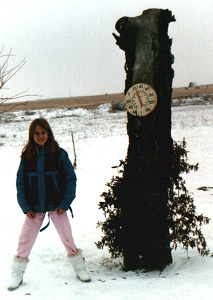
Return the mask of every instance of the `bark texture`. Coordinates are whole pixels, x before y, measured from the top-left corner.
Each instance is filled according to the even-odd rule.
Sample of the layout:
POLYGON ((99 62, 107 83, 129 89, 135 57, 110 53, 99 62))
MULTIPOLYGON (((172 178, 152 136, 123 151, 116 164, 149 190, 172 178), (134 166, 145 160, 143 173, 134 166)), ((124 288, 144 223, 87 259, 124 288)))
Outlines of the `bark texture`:
POLYGON ((127 75, 125 83, 125 94, 131 86, 137 83, 144 83, 148 84, 154 88, 157 94, 158 100, 157 105, 153 112, 144 117, 136 117, 128 114, 127 132, 129 137, 129 144, 127 156, 127 162, 125 166, 123 177, 125 183, 122 204, 123 231, 125 238, 125 245, 123 250, 125 270, 148 269, 162 269, 172 262, 168 224, 167 222, 168 212, 167 204, 168 200, 168 189, 170 181, 171 171, 171 160, 173 153, 173 141, 171 135, 171 112, 172 82, 174 75, 172 67, 173 59, 171 52, 171 41, 168 36, 168 24, 176 20, 169 10, 153 9, 143 11, 142 15, 132 18, 128 17, 124 17, 118 20, 116 24, 116 30, 119 32, 120 36, 113 34, 119 47, 125 51, 126 62, 125 67, 127 75))

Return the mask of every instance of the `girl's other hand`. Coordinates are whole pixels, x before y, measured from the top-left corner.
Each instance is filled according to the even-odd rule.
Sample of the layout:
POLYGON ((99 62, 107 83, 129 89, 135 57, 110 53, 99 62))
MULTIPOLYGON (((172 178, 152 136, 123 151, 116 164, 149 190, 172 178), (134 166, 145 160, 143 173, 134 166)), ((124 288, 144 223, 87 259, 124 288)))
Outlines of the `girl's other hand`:
POLYGON ((64 210, 59 207, 58 206, 55 210, 54 208, 55 212, 56 210, 58 215, 61 215, 66 211, 64 210))
POLYGON ((35 213, 31 210, 26 213, 27 217, 31 219, 35 218, 35 213))

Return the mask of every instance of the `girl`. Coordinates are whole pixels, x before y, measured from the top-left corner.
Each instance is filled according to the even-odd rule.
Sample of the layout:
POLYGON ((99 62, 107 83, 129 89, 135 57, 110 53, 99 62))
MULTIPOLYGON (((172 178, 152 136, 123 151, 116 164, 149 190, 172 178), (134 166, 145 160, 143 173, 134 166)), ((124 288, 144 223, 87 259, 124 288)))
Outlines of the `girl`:
POLYGON ((85 282, 92 280, 87 272, 81 249, 77 249, 72 236, 71 228, 66 211, 70 206, 75 197, 76 183, 76 176, 72 165, 69 159, 67 152, 61 148, 55 140, 51 129, 46 119, 38 118, 31 123, 29 130, 29 139, 27 144, 23 149, 21 155, 21 160, 17 175, 17 196, 18 202, 23 212, 26 216, 22 229, 18 245, 17 253, 13 260, 12 273, 12 278, 8 288, 10 290, 16 289, 22 282, 24 273, 28 262, 30 253, 38 234, 47 211, 68 253, 68 256, 79 279, 85 282))

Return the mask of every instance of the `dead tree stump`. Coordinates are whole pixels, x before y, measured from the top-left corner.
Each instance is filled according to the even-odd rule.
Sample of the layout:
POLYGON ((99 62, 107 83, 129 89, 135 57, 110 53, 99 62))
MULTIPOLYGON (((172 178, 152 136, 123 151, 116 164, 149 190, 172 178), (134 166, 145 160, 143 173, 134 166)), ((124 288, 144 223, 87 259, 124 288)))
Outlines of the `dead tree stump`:
POLYGON ((138 83, 144 83, 153 87, 157 94, 157 105, 153 112, 146 116, 142 117, 134 116, 128 113, 127 131, 129 138, 129 143, 127 157, 123 175, 124 180, 122 206, 121 210, 122 214, 123 234, 125 242, 123 251, 124 259, 124 265, 126 270, 146 269, 150 270, 155 269, 162 269, 172 262, 168 224, 167 220, 168 214, 168 189, 170 181, 171 171, 171 161, 173 153, 173 141, 171 135, 171 110, 172 82, 174 75, 172 67, 173 57, 171 54, 171 41, 168 37, 168 24, 176 20, 169 10, 154 9, 144 10, 141 16, 135 17, 124 17, 118 20, 116 24, 116 30, 119 32, 120 36, 113 34, 116 39, 118 46, 125 51, 126 62, 125 67, 127 75, 125 85, 125 95, 130 87, 138 83))

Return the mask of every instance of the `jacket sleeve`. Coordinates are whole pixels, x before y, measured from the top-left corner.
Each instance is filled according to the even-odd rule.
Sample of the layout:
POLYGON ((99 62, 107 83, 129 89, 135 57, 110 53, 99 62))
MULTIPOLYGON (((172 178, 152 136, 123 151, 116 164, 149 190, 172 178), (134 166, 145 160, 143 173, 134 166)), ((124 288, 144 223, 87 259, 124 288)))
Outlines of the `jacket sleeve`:
POLYGON ((75 172, 72 164, 70 160, 66 151, 62 150, 60 154, 59 161, 60 166, 62 164, 65 179, 64 182, 65 186, 64 187, 64 195, 62 200, 59 204, 59 207, 63 209, 63 210, 67 210, 71 204, 74 199, 76 195, 76 180, 77 180, 75 172))
POLYGON ((33 208, 27 203, 25 195, 25 190, 24 175, 24 171, 23 160, 21 160, 20 164, 18 169, 16 182, 17 194, 17 199, 20 206, 22 210, 25 214, 33 208))

